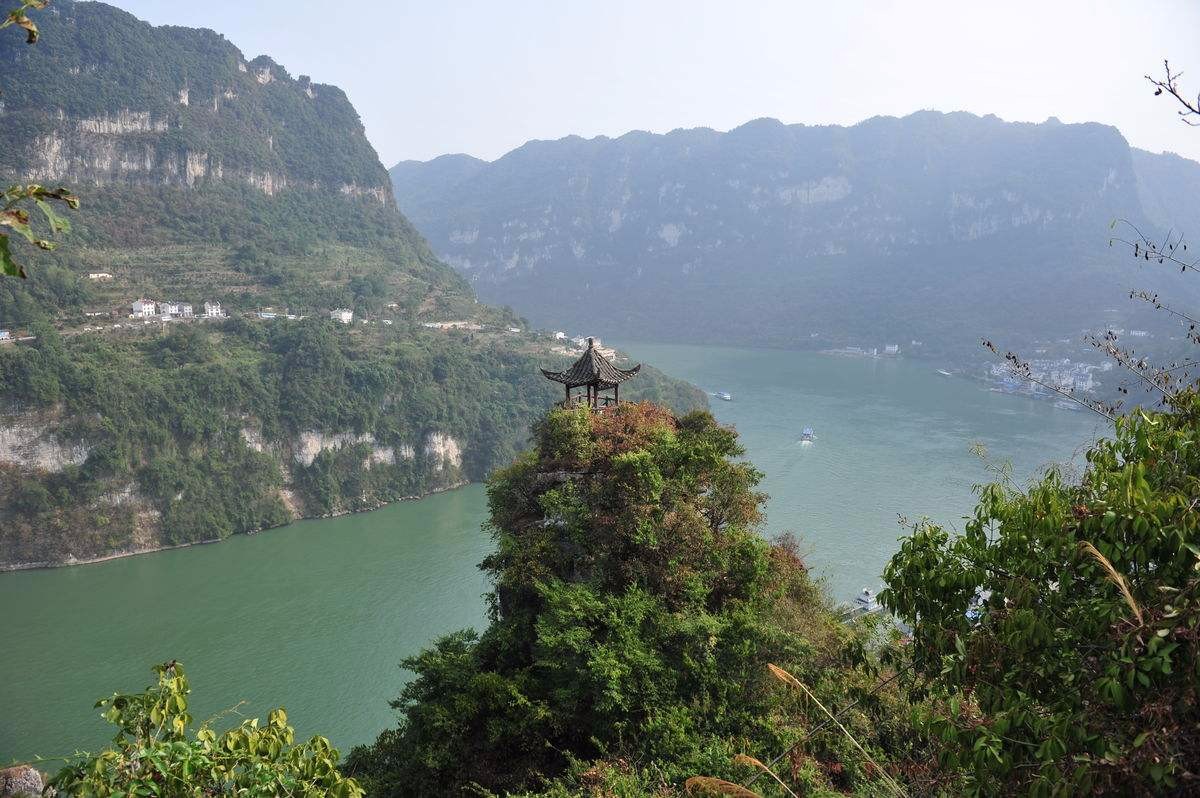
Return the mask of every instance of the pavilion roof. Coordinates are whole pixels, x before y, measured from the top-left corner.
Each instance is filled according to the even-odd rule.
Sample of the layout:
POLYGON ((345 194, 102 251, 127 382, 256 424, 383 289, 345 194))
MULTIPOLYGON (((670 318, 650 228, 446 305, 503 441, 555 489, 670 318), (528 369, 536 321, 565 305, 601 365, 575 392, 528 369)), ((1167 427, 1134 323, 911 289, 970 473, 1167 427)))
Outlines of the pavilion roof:
POLYGON ((631 369, 626 370, 617 368, 596 349, 593 339, 589 338, 587 348, 581 357, 567 370, 558 372, 541 369, 543 375, 549 379, 566 385, 571 388, 592 385, 602 390, 610 389, 637 374, 641 368, 640 364, 631 369))

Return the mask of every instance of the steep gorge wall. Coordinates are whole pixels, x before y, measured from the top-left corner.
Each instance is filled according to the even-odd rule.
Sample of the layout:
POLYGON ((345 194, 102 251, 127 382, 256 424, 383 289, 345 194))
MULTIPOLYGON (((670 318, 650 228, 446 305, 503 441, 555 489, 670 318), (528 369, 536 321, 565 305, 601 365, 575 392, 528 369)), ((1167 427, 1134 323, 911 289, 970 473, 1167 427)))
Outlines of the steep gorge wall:
POLYGON ((25 46, 16 36, 0 39, 0 61, 6 76, 0 115, 0 173, 55 184, 114 186, 169 186, 194 188, 218 181, 248 185, 270 197, 295 186, 391 205, 390 182, 366 136, 356 112, 340 89, 293 77, 266 56, 247 61, 238 49, 214 31, 152 26, 108 5, 60 0, 39 16, 43 37, 36 47, 25 46))
MULTIPOLYGON (((292 520, 375 508, 394 498, 408 498, 457 486, 467 481, 463 466, 464 442, 449 434, 432 429, 413 443, 382 444, 370 433, 307 431, 285 439, 266 439, 249 418, 240 431, 240 444, 253 451, 271 456, 278 471, 278 484, 260 499, 280 501, 292 520), (318 456, 326 452, 335 457, 344 453, 359 456, 363 471, 400 467, 415 473, 418 490, 403 496, 363 496, 361 504, 320 509, 306 502, 295 480, 296 471, 312 467, 318 456)), ((69 535, 41 540, 16 540, 12 528, 0 535, 0 570, 78 563, 171 547, 172 531, 165 525, 161 502, 147 495, 136 476, 105 479, 101 487, 77 505, 61 507, 57 519, 70 527, 69 535)), ((69 428, 71 419, 58 410, 46 412, 12 412, 0 414, 0 475, 11 486, 32 478, 42 484, 51 484, 68 469, 84 467, 93 448, 87 440, 74 437, 69 428)), ((0 489, 0 524, 9 521, 27 496, 6 494, 0 489)), ((173 502, 187 502, 195 499, 183 491, 169 499, 173 502)))

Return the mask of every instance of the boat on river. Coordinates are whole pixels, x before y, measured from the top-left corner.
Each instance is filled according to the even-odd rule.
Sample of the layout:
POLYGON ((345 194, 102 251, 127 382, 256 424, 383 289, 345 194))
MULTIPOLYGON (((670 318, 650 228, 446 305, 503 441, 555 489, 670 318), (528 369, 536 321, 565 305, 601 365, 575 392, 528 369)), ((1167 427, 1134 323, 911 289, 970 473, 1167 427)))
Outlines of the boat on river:
POLYGON ((880 611, 883 607, 879 603, 873 591, 865 586, 860 593, 855 598, 853 604, 855 610, 862 614, 868 614, 880 611))
POLYGON ((812 443, 815 439, 815 434, 813 429, 811 426, 807 426, 802 430, 801 437, 801 443, 812 443))
POLYGON ((720 391, 722 392, 715 392, 714 396, 724 401, 732 401, 732 395, 728 392, 720 391))
POLYGON ((937 373, 942 376, 949 377, 953 376, 951 372, 947 370, 943 369, 937 369, 937 373))

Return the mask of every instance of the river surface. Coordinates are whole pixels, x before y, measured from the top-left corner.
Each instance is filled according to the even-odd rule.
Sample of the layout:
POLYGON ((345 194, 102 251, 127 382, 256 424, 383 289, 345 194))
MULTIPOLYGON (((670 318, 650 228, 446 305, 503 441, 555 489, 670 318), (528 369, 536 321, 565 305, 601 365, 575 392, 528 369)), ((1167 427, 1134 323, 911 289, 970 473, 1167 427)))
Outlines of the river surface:
MULTIPOLYGON (((111 734, 92 703, 115 690, 136 691, 150 683, 149 665, 175 657, 185 663, 193 688, 192 714, 199 720, 231 707, 249 718, 283 704, 300 735, 325 734, 344 752, 396 721, 386 701, 398 695, 406 676, 397 663, 446 632, 484 624, 486 581, 475 567, 490 550, 490 539, 480 529, 486 510, 483 487, 471 487, 358 515, 301 523, 249 537, 78 567, 0 574, 0 613, 6 638, 0 657, 0 763, 101 746, 111 734)), ((639 358, 711 391, 729 391, 734 401, 712 400, 717 419, 735 425, 752 460, 765 474, 769 534, 790 531, 802 539, 809 564, 824 576, 833 596, 845 599, 863 586, 879 587, 879 574, 902 531, 896 519, 927 517, 958 527, 973 505, 972 486, 991 477, 970 447, 981 442, 995 466, 1010 460, 1019 483, 1053 462, 1080 468, 1082 445, 1107 431, 1098 415, 1057 410, 1048 402, 998 394, 967 380, 940 377, 928 363, 905 360, 850 359, 795 352, 627 343, 623 347, 639 358), (799 441, 805 425, 816 431, 811 445, 799 441)))

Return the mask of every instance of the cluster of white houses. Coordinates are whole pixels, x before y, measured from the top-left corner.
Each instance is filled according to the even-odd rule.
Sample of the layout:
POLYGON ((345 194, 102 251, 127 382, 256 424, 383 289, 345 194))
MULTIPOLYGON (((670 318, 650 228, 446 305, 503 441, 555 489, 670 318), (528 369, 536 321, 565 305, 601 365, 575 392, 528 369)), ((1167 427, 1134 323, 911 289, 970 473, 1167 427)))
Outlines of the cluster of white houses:
POLYGON ((222 318, 226 315, 219 302, 203 302, 203 314, 196 314, 192 304, 184 302, 158 302, 140 298, 131 304, 131 318, 140 318, 144 319, 157 318, 167 319, 178 318, 194 318, 198 316, 202 318, 222 318))

